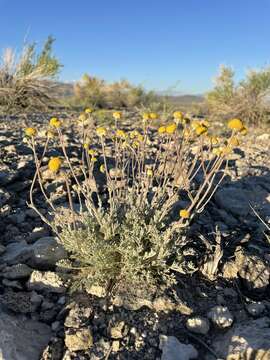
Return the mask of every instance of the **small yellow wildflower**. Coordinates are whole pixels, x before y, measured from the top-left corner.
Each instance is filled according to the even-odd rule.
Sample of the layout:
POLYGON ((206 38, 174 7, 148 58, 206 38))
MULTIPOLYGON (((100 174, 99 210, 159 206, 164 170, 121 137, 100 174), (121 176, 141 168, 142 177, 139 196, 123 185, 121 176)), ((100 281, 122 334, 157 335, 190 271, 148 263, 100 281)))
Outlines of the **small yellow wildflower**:
POLYGON ((243 126, 241 130, 240 129, 240 134, 244 136, 247 135, 248 129, 247 131, 247 127, 243 126))
POLYGON ((54 172, 58 172, 59 168, 60 169, 62 162, 62 160, 58 157, 53 157, 49 160, 48 165, 48 167, 50 171, 54 172))
POLYGON ((191 132, 189 128, 187 128, 183 130, 183 135, 184 139, 189 139, 191 136, 191 132))
POLYGON ((95 109, 89 107, 85 109, 85 113, 87 114, 91 114, 94 110, 95 109))
POLYGON ((130 138, 133 139, 140 133, 136 130, 132 130, 129 134, 130 138))
POLYGON ((154 120, 158 118, 158 114, 154 112, 151 112, 149 115, 150 119, 154 120))
POLYGON ((137 139, 139 142, 143 142, 144 140, 144 139, 143 135, 139 134, 137 135, 137 139))
POLYGON ((179 214, 181 218, 186 219, 188 219, 190 216, 190 214, 188 210, 184 209, 180 210, 179 214))
POLYGON ((160 126, 158 129, 158 133, 160 134, 164 134, 166 131, 166 127, 164 126, 160 126))
POLYGON ((140 145, 141 144, 137 141, 133 141, 132 144, 133 149, 134 148, 138 148, 140 145))
POLYGON ((173 114, 174 119, 181 120, 184 118, 184 114, 180 111, 175 111, 173 114))
POLYGON ((217 145, 220 141, 220 139, 216 136, 211 136, 210 139, 211 144, 213 145, 217 145))
POLYGON ((55 132, 48 130, 46 134, 46 136, 50 139, 54 138, 56 136, 55 132))
POLYGON ((118 111, 114 112, 113 111, 113 116, 115 120, 121 119, 122 115, 122 113, 118 111))
POLYGON ((166 133, 169 134, 173 134, 176 130, 177 127, 175 123, 173 123, 166 126, 166 133))
POLYGON ((105 136, 107 132, 105 128, 103 127, 98 127, 96 130, 97 135, 101 137, 105 136))
POLYGON ((62 124, 60 120, 56 117, 52 117, 49 122, 50 126, 57 128, 59 128, 61 125, 62 124))
POLYGON ((147 172, 146 173, 148 177, 152 177, 153 175, 153 170, 151 169, 147 169, 147 172))
POLYGON ((229 145, 237 147, 237 145, 238 147, 240 143, 239 142, 238 138, 234 136, 229 140, 229 145))
POLYGON ((244 125, 242 121, 243 120, 237 119, 239 118, 236 118, 229 120, 228 124, 228 128, 232 130, 241 131, 243 129, 244 125))
POLYGON ((101 171, 99 172, 105 173, 105 168, 104 164, 102 164, 99 169, 101 171))
POLYGON ((206 133, 208 130, 208 128, 206 126, 200 125, 197 127, 196 127, 195 131, 198 136, 199 136, 206 133))
POLYGON ((197 120, 193 120, 190 125, 193 130, 197 130, 195 129, 200 126, 200 122, 197 120))
POLYGON ((216 156, 220 156, 222 154, 222 150, 219 148, 214 148, 212 151, 212 153, 216 156))
POLYGON ((87 120, 87 115, 86 117, 85 113, 83 113, 79 115, 78 119, 79 123, 85 123, 87 120))
POLYGON ((92 156, 96 156, 97 154, 97 152, 93 149, 89 149, 88 152, 88 154, 92 156))
POLYGON ((29 127, 25 129, 25 135, 29 137, 33 137, 35 136, 37 132, 35 128, 29 127))
POLYGON ((96 162, 97 160, 97 158, 95 157, 91 157, 91 162, 96 162))
POLYGON ((144 112, 142 118, 143 116, 143 120, 149 120, 150 118, 150 114, 146 112, 145 114, 144 112))
POLYGON ((124 130, 118 129, 116 132, 116 136, 120 138, 126 138, 127 136, 124 130))

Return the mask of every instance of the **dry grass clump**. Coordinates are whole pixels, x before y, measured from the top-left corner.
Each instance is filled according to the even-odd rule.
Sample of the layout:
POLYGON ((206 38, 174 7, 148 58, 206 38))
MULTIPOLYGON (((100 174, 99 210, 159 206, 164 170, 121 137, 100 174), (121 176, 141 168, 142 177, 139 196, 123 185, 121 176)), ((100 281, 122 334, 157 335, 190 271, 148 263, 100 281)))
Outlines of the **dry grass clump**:
POLYGON ((17 58, 15 51, 11 49, 5 49, 0 66, 0 109, 6 113, 12 113, 34 111, 40 110, 44 111, 48 109, 48 105, 53 102, 52 91, 52 84, 49 80, 53 79, 58 72, 61 66, 56 58, 51 55, 53 39, 49 37, 40 53, 36 55, 35 44, 25 46, 21 54, 17 58))
POLYGON ((219 75, 215 79, 215 88, 206 95, 206 104, 212 118, 217 118, 221 117, 227 119, 234 116, 246 119, 248 123, 256 125, 270 120, 270 67, 259 70, 250 70, 247 74, 246 78, 238 83, 235 82, 233 70, 229 67, 221 66, 219 75))
POLYGON ((69 149, 64 135, 65 127, 61 120, 54 118, 50 121, 50 132, 56 133, 53 139, 47 135, 42 156, 38 158, 36 150, 37 140, 35 131, 27 129, 28 141, 33 150, 36 166, 36 170, 30 193, 30 204, 52 228, 58 236, 60 241, 70 254, 70 261, 64 265, 70 268, 76 285, 86 287, 97 285, 104 286, 108 289, 116 288, 120 284, 125 286, 148 285, 170 278, 175 271, 185 272, 182 266, 183 255, 182 246, 185 240, 185 231, 196 214, 202 212, 226 174, 228 158, 240 136, 239 124, 244 125, 240 120, 236 119, 229 123, 231 134, 227 139, 219 139, 211 133, 208 121, 190 121, 178 110, 173 115, 174 121, 157 127, 158 115, 154 113, 143 113, 140 127, 127 131, 120 125, 124 115, 118 111, 113 113, 114 125, 109 128, 101 126, 93 128, 95 114, 92 110, 81 115, 74 125, 77 129, 81 145, 75 161, 69 155, 69 149), (44 156, 52 145, 60 148, 63 156, 51 158, 47 165, 54 176, 62 180, 67 192, 68 209, 57 207, 53 201, 53 194, 47 194, 43 178, 44 156), (53 221, 46 217, 35 206, 34 195, 37 184, 51 210, 53 221), (75 209, 74 202, 80 203, 80 209, 75 209))

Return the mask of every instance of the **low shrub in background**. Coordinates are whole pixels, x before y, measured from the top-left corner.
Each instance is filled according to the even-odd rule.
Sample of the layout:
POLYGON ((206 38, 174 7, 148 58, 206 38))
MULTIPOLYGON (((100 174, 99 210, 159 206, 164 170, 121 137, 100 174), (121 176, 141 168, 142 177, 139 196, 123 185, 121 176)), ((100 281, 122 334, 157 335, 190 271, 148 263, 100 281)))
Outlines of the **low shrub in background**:
POLYGON ((216 84, 213 90, 206 95, 206 103, 210 116, 215 119, 222 118, 227 119, 233 116, 245 119, 249 123, 255 125, 270 121, 270 69, 269 67, 258 70, 250 70, 247 74, 246 78, 238 83, 235 82, 233 70, 229 67, 221 66, 219 75, 215 79, 216 84))
POLYGON ((2 112, 12 114, 20 112, 39 111, 46 111, 49 105, 53 103, 54 99, 52 95, 52 90, 53 82, 51 82, 59 72, 61 66, 57 58, 52 55, 52 48, 54 40, 50 35, 39 53, 36 50, 36 44, 30 44, 25 46, 21 54, 17 57, 14 50, 10 49, 5 50, 0 67, 0 109, 2 112))
POLYGON ((81 144, 77 154, 77 159, 71 158, 65 136, 65 128, 72 125, 55 118, 51 119, 48 133, 46 138, 42 156, 38 158, 36 149, 41 141, 36 130, 31 128, 26 129, 28 143, 32 148, 36 165, 36 170, 30 193, 30 205, 53 230, 58 236, 59 240, 70 255, 70 260, 61 265, 70 269, 73 286, 87 288, 98 285, 116 291, 118 287, 142 286, 146 287, 169 279, 173 281, 175 272, 184 272, 189 271, 182 266, 183 254, 182 246, 185 240, 185 232, 196 213, 202 212, 221 182, 227 171, 228 156, 239 143, 239 138, 245 129, 241 119, 232 119, 228 125, 232 133, 225 139, 220 139, 212 134, 207 121, 189 121, 179 110, 173 114, 174 122, 155 127, 158 115, 152 112, 144 113, 139 128, 126 131, 121 125, 122 113, 118 111, 113 113, 114 126, 108 128, 101 126, 94 129, 95 113, 92 109, 87 109, 74 125, 77 129, 81 144), (47 167, 55 179, 61 179, 66 189, 69 208, 57 206, 53 200, 53 194, 48 194, 43 180, 44 158, 52 146, 61 149, 62 156, 50 158, 47 167), (35 195, 38 188, 49 206, 52 218, 39 211, 35 203, 35 195), (80 203, 80 209, 75 208, 75 203, 80 203))

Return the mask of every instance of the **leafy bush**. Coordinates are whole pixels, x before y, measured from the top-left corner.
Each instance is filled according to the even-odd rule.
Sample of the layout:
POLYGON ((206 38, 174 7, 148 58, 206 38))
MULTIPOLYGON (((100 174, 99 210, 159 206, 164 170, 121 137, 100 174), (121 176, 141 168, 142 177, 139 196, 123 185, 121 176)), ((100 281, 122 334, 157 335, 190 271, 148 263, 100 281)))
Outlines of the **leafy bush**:
POLYGON ((85 74, 80 81, 75 84, 74 88, 75 98, 71 101, 84 107, 90 105, 103 108, 106 107, 112 108, 131 107, 143 104, 148 104, 155 99, 154 93, 145 91, 142 87, 131 85, 128 81, 124 80, 110 84, 106 83, 104 80, 85 74))
POLYGON ((15 52, 11 49, 6 49, 3 56, 2 63, 0 63, 0 108, 9 113, 23 112, 39 110, 46 110, 48 106, 52 101, 52 83, 48 80, 52 80, 58 73, 61 66, 57 59, 52 54, 53 38, 49 36, 40 53, 36 53, 36 44, 32 44, 25 46, 20 56, 16 60, 15 52))
MULTIPOLYGON (((61 121, 55 118, 50 121, 51 131, 57 132, 56 138, 47 137, 42 157, 38 159, 36 149, 36 129, 26 129, 29 143, 33 150, 36 166, 36 170, 30 194, 30 205, 57 234, 60 241, 70 254, 70 260, 62 265, 71 269, 75 285, 88 288, 94 285, 104 285, 107 289, 140 285, 149 286, 172 276, 175 271, 186 272, 195 270, 192 264, 188 267, 183 266, 185 237, 185 232, 196 213, 201 212, 209 201, 226 173, 228 156, 237 144, 243 124, 240 119, 234 119, 228 124, 233 133, 229 138, 222 141, 209 133, 207 121, 196 121, 188 122, 180 111, 174 113, 174 122, 155 128, 155 116, 143 116, 141 128, 127 132, 118 126, 122 117, 120 112, 114 112, 115 126, 110 128, 100 127, 93 131, 94 113, 89 110, 86 116, 80 116, 77 130, 82 143, 75 160, 69 157, 69 152, 64 133, 64 127, 61 121), (50 159, 48 165, 51 176, 57 180, 62 179, 67 189, 68 208, 56 206, 53 202, 53 194, 48 195, 42 179, 43 173, 44 158, 51 143, 59 146, 64 156, 50 159), (55 216, 53 222, 43 215, 35 206, 34 193, 36 182, 55 216), (80 203, 80 210, 75 209, 75 202, 80 203)), ((66 127, 70 125, 65 121, 66 127)))
POLYGON ((206 97, 206 102, 212 117, 218 117, 229 118, 233 116, 239 117, 253 124, 258 124, 262 122, 269 121, 270 105, 269 101, 270 89, 270 68, 264 68, 260 70, 250 70, 247 74, 246 78, 238 83, 235 82, 233 70, 229 67, 221 66, 219 74, 216 79, 216 85, 213 90, 208 93, 206 97))

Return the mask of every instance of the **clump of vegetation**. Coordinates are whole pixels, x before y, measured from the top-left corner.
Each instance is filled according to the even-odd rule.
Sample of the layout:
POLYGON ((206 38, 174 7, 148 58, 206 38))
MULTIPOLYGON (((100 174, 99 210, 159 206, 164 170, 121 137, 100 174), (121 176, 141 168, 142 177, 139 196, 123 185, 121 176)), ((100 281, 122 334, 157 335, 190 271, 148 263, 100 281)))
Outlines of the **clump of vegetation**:
POLYGON ((36 148, 38 135, 35 129, 29 128, 25 132, 34 154, 36 169, 30 193, 30 205, 55 232, 63 246, 70 254, 70 260, 62 264, 71 270, 75 286, 88 288, 94 285, 104 286, 108 290, 139 285, 147 287, 169 278, 173 279, 174 272, 194 271, 191 265, 189 270, 183 266, 185 237, 185 232, 194 216, 202 211, 215 192, 226 173, 229 155, 238 144, 244 125, 240 119, 233 119, 227 124, 232 134, 226 139, 222 140, 212 134, 207 120, 188 120, 179 110, 173 113, 173 122, 157 126, 158 113, 143 113, 140 127, 127 132, 121 125, 123 114, 118 111, 113 112, 114 125, 109 128, 102 126, 92 129, 95 122, 95 112, 89 108, 75 121, 81 145, 74 163, 74 153, 70 158, 63 127, 71 125, 56 118, 51 118, 42 156, 38 158, 36 148), (66 187, 69 208, 56 206, 53 200, 53 194, 48 195, 42 179, 45 154, 52 145, 60 148, 63 156, 51 158, 47 165, 52 177, 62 180, 66 187), (36 183, 53 213, 53 221, 46 217, 36 207, 34 197, 36 183), (81 204, 79 209, 75 209, 74 202, 81 204))
POLYGON ((53 101, 52 90, 53 83, 51 82, 60 71, 61 66, 57 58, 52 54, 52 50, 54 39, 49 36, 40 52, 36 52, 36 44, 30 44, 25 46, 18 58, 13 49, 5 49, 0 68, 0 108, 6 113, 12 113, 33 111, 40 110, 45 111, 53 101))
POLYGON ((155 99, 155 96, 153 92, 147 92, 140 86, 134 86, 126 80, 123 80, 109 84, 103 80, 96 77, 85 74, 79 82, 74 85, 74 97, 70 102, 84 107, 90 104, 93 106, 101 108, 114 108, 131 107, 139 105, 147 105, 155 99))
POLYGON ((213 90, 208 93, 206 97, 206 102, 211 116, 215 118, 220 117, 227 119, 233 116, 239 117, 246 120, 249 123, 257 125, 261 123, 269 121, 270 117, 270 69, 269 67, 258 70, 250 70, 247 74, 246 78, 238 83, 235 82, 234 77, 234 71, 229 67, 221 66, 219 75, 215 79, 216 84, 213 90))

